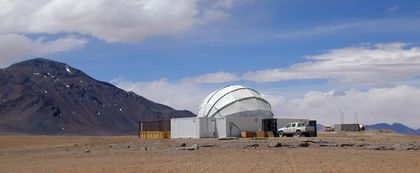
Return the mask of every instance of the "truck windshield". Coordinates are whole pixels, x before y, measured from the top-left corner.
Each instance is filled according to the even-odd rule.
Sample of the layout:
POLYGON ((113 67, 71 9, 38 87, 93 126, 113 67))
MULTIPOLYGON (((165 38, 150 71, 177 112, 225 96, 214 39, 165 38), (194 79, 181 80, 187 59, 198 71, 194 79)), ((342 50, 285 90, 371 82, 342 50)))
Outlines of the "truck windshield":
POLYGON ((305 125, 303 123, 299 123, 298 126, 299 127, 301 127, 305 125))

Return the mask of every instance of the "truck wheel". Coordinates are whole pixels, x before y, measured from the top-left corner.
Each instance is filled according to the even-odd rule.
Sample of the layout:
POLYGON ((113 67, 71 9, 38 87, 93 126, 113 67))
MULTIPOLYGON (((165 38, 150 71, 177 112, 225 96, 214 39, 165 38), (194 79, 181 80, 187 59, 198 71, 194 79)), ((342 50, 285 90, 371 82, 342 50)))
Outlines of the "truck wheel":
POLYGON ((301 137, 302 136, 302 132, 300 131, 296 131, 295 136, 297 137, 301 137))
POLYGON ((278 134, 279 137, 284 137, 284 132, 283 131, 279 131, 278 134))

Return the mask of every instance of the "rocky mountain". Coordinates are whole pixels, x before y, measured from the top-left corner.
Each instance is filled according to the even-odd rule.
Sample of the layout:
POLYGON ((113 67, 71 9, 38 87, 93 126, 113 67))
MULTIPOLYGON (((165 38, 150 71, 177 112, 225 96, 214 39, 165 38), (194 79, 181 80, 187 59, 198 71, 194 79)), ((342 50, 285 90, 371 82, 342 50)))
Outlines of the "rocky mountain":
POLYGON ((0 69, 0 133, 58 134, 99 135, 134 134, 138 131, 138 122, 148 120, 168 120, 172 117, 190 117, 196 115, 188 111, 178 111, 164 105, 153 102, 132 92, 127 92, 108 83, 95 80, 81 71, 63 63, 53 61, 45 59, 39 58, 14 64, 4 69, 0 69))
POLYGON ((380 124, 369 125, 365 126, 366 130, 390 130, 398 133, 412 135, 420 135, 420 131, 416 130, 415 130, 404 125, 400 123, 393 123, 392 125, 384 123, 378 123, 380 124))

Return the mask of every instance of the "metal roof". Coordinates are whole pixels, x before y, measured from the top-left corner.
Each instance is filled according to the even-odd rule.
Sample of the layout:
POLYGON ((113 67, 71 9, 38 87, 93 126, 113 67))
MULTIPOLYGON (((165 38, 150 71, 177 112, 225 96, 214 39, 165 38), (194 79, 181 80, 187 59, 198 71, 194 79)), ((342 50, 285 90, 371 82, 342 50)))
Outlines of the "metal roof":
POLYGON ((213 92, 206 97, 200 107, 199 106, 198 117, 205 117, 209 118, 214 117, 222 117, 243 112, 258 112, 255 114, 265 114, 272 115, 271 106, 256 90, 242 86, 238 85, 231 85, 220 89, 213 92))

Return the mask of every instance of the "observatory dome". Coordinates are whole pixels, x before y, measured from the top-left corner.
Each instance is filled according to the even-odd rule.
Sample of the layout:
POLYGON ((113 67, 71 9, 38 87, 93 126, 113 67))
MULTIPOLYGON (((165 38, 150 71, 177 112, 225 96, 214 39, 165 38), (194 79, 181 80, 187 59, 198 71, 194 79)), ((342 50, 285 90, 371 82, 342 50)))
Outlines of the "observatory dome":
POLYGON ((213 92, 206 97, 201 105, 200 105, 197 117, 215 118, 219 118, 232 115, 244 117, 266 117, 268 118, 273 117, 271 106, 256 90, 238 85, 232 85, 220 89, 213 92))

